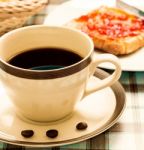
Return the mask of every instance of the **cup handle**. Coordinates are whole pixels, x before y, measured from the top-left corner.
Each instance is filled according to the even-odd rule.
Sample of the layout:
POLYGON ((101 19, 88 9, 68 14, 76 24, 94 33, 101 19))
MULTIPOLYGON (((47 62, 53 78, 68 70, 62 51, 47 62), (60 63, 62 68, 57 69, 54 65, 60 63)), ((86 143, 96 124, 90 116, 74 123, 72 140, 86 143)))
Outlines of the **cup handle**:
POLYGON ((97 56, 94 55, 90 68, 90 76, 92 76, 93 75, 95 71, 97 66, 102 63, 107 62, 109 62, 115 66, 115 69, 113 73, 104 79, 102 80, 96 85, 88 87, 86 87, 85 94, 83 95, 87 95, 97 91, 106 87, 110 86, 120 78, 121 74, 121 66, 118 58, 115 56, 111 54, 101 54, 97 56))

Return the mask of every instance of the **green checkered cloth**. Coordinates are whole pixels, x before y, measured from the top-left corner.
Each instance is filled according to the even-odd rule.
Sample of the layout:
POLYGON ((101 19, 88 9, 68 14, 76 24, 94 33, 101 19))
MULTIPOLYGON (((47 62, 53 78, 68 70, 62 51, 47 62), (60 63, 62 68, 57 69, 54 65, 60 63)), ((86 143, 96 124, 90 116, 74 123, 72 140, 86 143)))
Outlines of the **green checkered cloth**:
MULTIPOLYGON (((66 145, 58 147, 44 148, 36 148, 17 146, 9 144, 4 143, 0 143, 0 150, 144 150, 144 72, 123 72, 121 78, 120 77, 120 82, 123 86, 126 92, 127 101, 126 102, 126 108, 122 115, 116 124, 106 131, 101 134, 97 136, 82 142, 75 144, 66 145)), ((29 19, 25 25, 27 25, 42 24, 46 15, 47 15, 47 7, 45 10, 36 15, 29 19)))

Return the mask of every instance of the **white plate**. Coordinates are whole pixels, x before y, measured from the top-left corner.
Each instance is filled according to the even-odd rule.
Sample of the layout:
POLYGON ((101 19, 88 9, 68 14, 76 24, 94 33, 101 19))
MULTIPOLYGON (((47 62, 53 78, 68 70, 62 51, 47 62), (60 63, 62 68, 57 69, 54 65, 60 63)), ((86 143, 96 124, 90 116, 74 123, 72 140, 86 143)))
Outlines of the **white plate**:
MULTIPOLYGON (((124 90, 121 85, 117 81, 111 88, 109 87, 94 93, 86 97, 77 106, 72 116, 56 122, 48 123, 39 123, 30 121, 23 118, 18 117, 14 111, 12 105, 9 100, 1 84, 0 85, 0 141, 17 145, 25 146, 40 147, 47 147, 64 145, 79 142, 88 139, 97 135, 103 132, 115 124, 118 119, 121 115, 125 107, 125 94, 124 90), (46 136, 46 131, 50 129, 57 129, 59 133, 58 137, 51 139, 46 136), (30 129, 34 130, 34 136, 30 138, 25 138, 21 136, 21 131, 26 129, 30 129), (85 131, 80 131, 76 130, 76 124, 82 121, 88 123, 88 127, 85 131)), ((95 74, 98 77, 93 77, 89 83, 90 87, 91 86, 100 81, 101 78, 105 78, 107 75, 103 70, 98 69, 95 74)))
MULTIPOLYGON (((44 24, 51 25, 61 26, 62 25, 74 18, 86 13, 91 10, 97 8, 102 5, 113 6, 115 6, 115 0, 72 0, 62 4, 52 11, 46 18, 44 24)), ((144 56, 144 48, 142 48, 137 51, 136 52, 129 55, 119 57, 123 72, 124 71, 144 71, 144 60, 143 62, 144 56)), ((100 65, 100 67, 108 69, 113 69, 113 66, 107 63, 100 65)), ((99 54, 103 52, 96 51, 97 54, 99 54)))

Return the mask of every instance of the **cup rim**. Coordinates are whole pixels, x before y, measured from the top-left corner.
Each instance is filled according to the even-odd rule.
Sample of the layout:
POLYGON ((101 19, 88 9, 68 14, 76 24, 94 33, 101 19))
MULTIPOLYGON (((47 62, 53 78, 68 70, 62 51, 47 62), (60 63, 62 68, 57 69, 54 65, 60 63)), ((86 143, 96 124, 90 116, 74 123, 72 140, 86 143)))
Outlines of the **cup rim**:
POLYGON ((94 49, 94 44, 91 38, 86 34, 76 29, 74 29, 62 26, 56 26, 38 25, 33 25, 29 26, 23 27, 16 29, 15 29, 1 36, 0 41, 1 43, 6 38, 12 34, 14 34, 19 31, 24 30, 38 28, 44 28, 59 29, 70 30, 79 34, 80 34, 86 38, 89 42, 91 46, 89 53, 81 60, 78 62, 68 66, 61 68, 49 70, 36 70, 26 69, 14 66, 5 61, 1 58, 0 59, 0 68, 6 72, 12 75, 24 78, 35 79, 50 79, 62 77, 73 74, 77 72, 78 72, 86 67, 91 63, 92 59, 92 53, 94 49))

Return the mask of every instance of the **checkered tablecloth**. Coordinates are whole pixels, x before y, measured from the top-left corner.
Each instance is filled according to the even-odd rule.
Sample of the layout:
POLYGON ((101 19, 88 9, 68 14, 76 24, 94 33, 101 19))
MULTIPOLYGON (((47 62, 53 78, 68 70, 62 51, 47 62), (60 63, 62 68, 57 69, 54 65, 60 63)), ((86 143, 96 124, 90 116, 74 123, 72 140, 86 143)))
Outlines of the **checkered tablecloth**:
MULTIPOLYGON (((144 72, 123 72, 121 78, 120 77, 120 82, 123 86, 126 92, 126 108, 117 123, 112 127, 103 133, 97 136, 82 142, 75 144, 68 145, 64 146, 48 148, 34 148, 17 146, 9 144, 1 143, 0 144, 0 150, 144 150, 144 72)), ((51 11, 57 4, 53 3, 55 4, 53 4, 49 6, 43 11, 29 19, 26 25, 42 24, 46 15, 48 15, 49 11, 51 11)))

